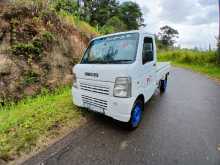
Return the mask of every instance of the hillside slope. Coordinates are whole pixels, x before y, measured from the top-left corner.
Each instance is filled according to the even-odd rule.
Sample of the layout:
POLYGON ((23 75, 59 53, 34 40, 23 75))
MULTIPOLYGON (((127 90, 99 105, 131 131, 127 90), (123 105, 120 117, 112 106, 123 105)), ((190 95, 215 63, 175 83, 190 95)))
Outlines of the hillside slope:
POLYGON ((71 73, 72 67, 81 54, 90 39, 98 34, 94 29, 84 22, 78 20, 72 16, 70 16, 65 13, 57 13, 47 4, 43 2, 35 3, 19 3, 19 1, 15 4, 7 4, 3 3, 1 4, 0 19, 0 103, 3 104, 11 100, 16 101, 26 96, 34 95, 40 92, 44 88, 53 89, 58 86, 70 83, 72 78, 71 73))

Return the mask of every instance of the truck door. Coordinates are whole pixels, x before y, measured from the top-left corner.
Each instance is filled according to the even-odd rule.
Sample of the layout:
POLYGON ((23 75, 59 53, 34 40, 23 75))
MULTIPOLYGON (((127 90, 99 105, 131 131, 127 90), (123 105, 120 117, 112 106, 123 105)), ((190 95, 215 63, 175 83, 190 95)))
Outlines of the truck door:
POLYGON ((143 67, 143 85, 145 97, 146 101, 153 95, 156 88, 156 64, 155 53, 154 42, 152 37, 144 37, 143 40, 142 60, 143 67))

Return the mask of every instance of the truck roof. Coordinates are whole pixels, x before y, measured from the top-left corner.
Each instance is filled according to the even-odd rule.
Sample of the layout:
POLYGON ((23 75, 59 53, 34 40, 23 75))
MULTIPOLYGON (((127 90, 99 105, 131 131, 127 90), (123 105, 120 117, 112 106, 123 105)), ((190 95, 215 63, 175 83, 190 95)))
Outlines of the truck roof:
POLYGON ((155 35, 150 33, 149 33, 143 30, 130 30, 132 31, 120 32, 114 33, 100 36, 94 38, 91 40, 94 40, 107 37, 117 35, 131 33, 133 33, 146 34, 153 37, 155 35))

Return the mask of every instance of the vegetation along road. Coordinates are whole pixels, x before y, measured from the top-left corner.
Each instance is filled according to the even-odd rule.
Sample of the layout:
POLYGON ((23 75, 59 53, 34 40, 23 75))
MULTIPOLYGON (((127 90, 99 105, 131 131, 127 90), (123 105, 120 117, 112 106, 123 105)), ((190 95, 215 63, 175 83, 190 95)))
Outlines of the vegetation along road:
POLYGON ((220 134, 219 130, 220 120, 220 112, 219 110, 220 104, 219 100, 220 96, 220 86, 214 82, 201 75, 179 68, 173 68, 170 76, 168 89, 166 93, 162 95, 157 92, 151 101, 145 105, 145 111, 142 123, 139 128, 132 132, 126 131, 117 126, 117 123, 113 125, 111 120, 98 115, 93 118, 92 123, 90 123, 84 128, 79 130, 77 134, 69 136, 62 141, 62 150, 59 146, 59 142, 48 150, 40 154, 25 162, 24 164, 34 164, 43 163, 48 165, 63 164, 67 165, 76 164, 132 164, 154 164, 185 165, 183 164, 193 165, 197 164, 204 165, 220 165, 220 134))
MULTIPOLYGON (((167 92, 161 96, 158 92, 145 107, 143 122, 139 128, 132 132, 126 131, 108 118, 83 111, 73 105, 70 91, 72 82, 72 68, 81 57, 91 38, 101 35, 145 27, 147 31, 151 24, 145 25, 146 15, 138 3, 131 1, 122 2, 118 0, 101 1, 45 0, 0 0, 0 140, 0 164, 12 163, 17 164, 26 160, 25 164, 37 164, 41 162, 48 164, 136 164, 201 164, 220 165, 220 133, 219 129, 220 123, 220 85, 205 77, 187 70, 176 68, 172 69, 167 92), (33 153, 45 150, 32 158, 33 153), (45 148, 53 144, 48 150, 45 148)), ((220 43, 218 37, 216 49, 210 45, 209 50, 195 48, 185 49, 177 46, 180 31, 164 24, 156 34, 156 39, 160 61, 171 61, 173 65, 190 69, 207 75, 212 79, 220 80, 220 43)), ((173 12, 172 15, 180 15, 173 12)), ((205 38, 204 42, 209 41, 205 38)))

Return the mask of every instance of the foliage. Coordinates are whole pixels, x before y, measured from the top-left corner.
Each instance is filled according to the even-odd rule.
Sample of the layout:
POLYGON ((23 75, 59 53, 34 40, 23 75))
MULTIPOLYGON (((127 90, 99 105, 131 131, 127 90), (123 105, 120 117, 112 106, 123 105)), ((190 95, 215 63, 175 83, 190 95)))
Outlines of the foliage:
POLYGON ((110 34, 115 32, 115 28, 112 26, 103 25, 105 26, 101 27, 100 32, 103 34, 110 34))
POLYGON ((19 56, 23 56, 27 59, 32 59, 39 60, 41 57, 42 52, 43 54, 44 48, 47 49, 49 44, 52 44, 55 38, 53 34, 51 32, 45 31, 38 37, 33 39, 33 41, 29 43, 18 43, 13 45, 11 50, 13 55, 19 56))
POLYGON ((181 63, 173 61, 172 64, 175 66, 184 68, 189 69, 196 72, 204 74, 208 76, 212 79, 214 79, 218 81, 219 83, 220 81, 220 67, 215 65, 210 64, 204 65, 197 65, 193 64, 181 63))
POLYGON ((50 93, 45 89, 44 94, 40 95, 35 98, 28 98, 22 101, 17 104, 14 104, 3 106, 0 105, 0 159, 6 160, 6 161, 14 159, 19 155, 24 152, 28 153, 37 145, 41 143, 39 140, 45 139, 54 135, 63 134, 60 130, 64 125, 73 128, 80 124, 82 117, 81 111, 80 113, 75 106, 73 106, 70 94, 70 87, 66 87, 59 89, 54 93, 50 93))
MULTIPOLYGON (((83 24, 88 27, 88 26, 84 24, 88 23, 94 26, 99 27, 100 31, 104 33, 109 33, 127 30, 136 29, 143 25, 143 14, 138 4, 130 1, 120 4, 118 0, 96 0, 98 1, 90 0, 82 0, 78 1, 68 0, 56 0, 52 1, 46 0, 33 0, 29 1, 25 0, 15 0, 14 11, 3 16, 6 19, 29 17, 37 18, 41 17, 45 24, 51 24, 55 25, 59 29, 63 29, 60 26, 60 21, 58 17, 57 18, 57 13, 61 13, 62 17, 64 14, 73 17, 74 21, 79 19, 87 22, 85 22, 80 22, 79 25, 83 24)), ((97 30, 95 33, 97 34, 97 30)))
POLYGON ((101 33, 106 34, 112 33, 115 32, 121 32, 126 30, 127 28, 123 21, 121 21, 117 16, 113 16, 115 17, 110 18, 107 22, 101 29, 101 33))
POLYGON ((52 9, 51 10, 49 9, 47 10, 42 10, 40 13, 41 19, 43 20, 44 24, 48 25, 52 24, 52 25, 56 26, 57 29, 62 27, 60 27, 61 25, 61 21, 58 16, 56 12, 52 9))
POLYGON ((40 45, 34 45, 31 43, 26 44, 24 43, 19 43, 17 44, 16 44, 12 47, 11 51, 12 49, 12 54, 19 56, 23 56, 27 58, 32 58, 37 59, 41 56, 40 55, 42 52, 43 51, 41 47, 37 47, 40 45))
POLYGON ((73 59, 79 58, 79 56, 89 40, 93 37, 99 35, 97 29, 91 26, 86 22, 80 20, 79 17, 66 11, 62 10, 59 12, 54 9, 53 1, 49 0, 14 0, 4 4, 4 12, 0 10, 1 20, 0 40, 4 41, 1 46, 5 54, 10 60, 15 62, 10 65, 9 70, 14 71, 3 75, 2 82, 6 82, 10 79, 11 83, 4 83, 1 85, 3 89, 0 93, 0 104, 14 100, 20 100, 26 95, 36 95, 42 87, 53 89, 58 85, 69 82, 68 76, 65 76, 64 72, 70 72, 71 68, 74 63, 73 59), (29 70, 32 70, 40 75, 39 76, 25 73, 29 70), (56 76, 53 72, 49 72, 54 69, 56 70, 56 76), (29 84, 34 84, 29 87, 25 86, 29 84), (61 79, 65 79, 65 81, 60 81, 61 79), (80 45, 76 45, 79 41, 80 45), (58 61, 54 59, 60 59, 58 61))
POLYGON ((52 3, 54 3, 54 7, 56 11, 60 12, 62 10, 68 13, 73 15, 77 15, 78 13, 78 7, 76 2, 72 0, 56 0, 52 3))
POLYGON ((42 37, 45 42, 50 42, 54 41, 55 37, 54 36, 51 32, 45 31, 42 33, 42 37))
POLYGON ((169 50, 169 48, 167 46, 163 45, 162 41, 158 38, 158 35, 155 35, 155 41, 157 46, 157 50, 160 51, 165 50, 169 50))
POLYGON ((159 54, 160 59, 163 60, 169 60, 179 62, 181 63, 196 64, 202 65, 211 64, 217 65, 216 60, 217 56, 216 52, 212 51, 208 52, 197 51, 187 50, 175 50, 171 51, 167 51, 161 52, 159 54))
POLYGON ((209 76, 220 80, 220 67, 217 62, 217 53, 212 51, 202 52, 198 51, 186 50, 177 50, 171 51, 172 50, 168 51, 159 52, 158 56, 158 60, 161 61, 171 61, 174 65, 190 69, 194 71, 206 74, 209 76))
POLYGON ((119 2, 118 4, 117 0, 95 0, 97 1, 91 0, 84 0, 84 5, 81 10, 81 12, 80 14, 82 19, 89 22, 91 25, 96 26, 97 24, 100 26, 101 26, 105 25, 106 21, 117 14, 118 10, 119 2))
POLYGON ((125 2, 121 4, 116 0, 99 0, 95 1, 91 0, 86 0, 88 1, 83 1, 84 5, 80 7, 79 12, 80 18, 90 23, 91 25, 101 27, 100 30, 101 28, 100 32, 105 34, 115 32, 127 30, 136 29, 143 25, 143 15, 140 8, 138 4, 130 1, 129 2, 125 2))
POLYGON ((42 9, 44 5, 44 2, 41 0, 36 1, 18 0, 14 0, 14 3, 11 4, 11 12, 5 12, 2 17, 3 19, 7 20, 11 20, 17 18, 30 17, 34 17, 38 15, 39 10, 43 10, 42 9))
POLYGON ((144 21, 143 16, 143 15, 140 8, 138 4, 134 2, 128 1, 129 2, 125 2, 120 5, 119 10, 120 19, 127 25, 127 30, 132 30, 137 29, 141 26, 142 26, 144 21))
POLYGON ((166 26, 161 27, 160 29, 161 31, 158 36, 158 40, 162 47, 167 48, 173 47, 175 42, 176 42, 175 39, 177 39, 179 34, 179 32, 175 29, 174 29, 171 27, 166 25, 166 26))
POLYGON ((96 28, 92 27, 91 25, 86 22, 79 19, 79 17, 71 15, 63 11, 62 11, 58 13, 60 17, 65 23, 73 26, 79 30, 80 31, 87 34, 88 35, 92 35, 96 36, 100 34, 99 33, 96 28))
MULTIPOLYGON (((217 61, 220 66, 220 38, 218 38, 217 41, 217 54, 218 56, 217 61)), ((220 35, 220 34, 219 33, 219 35, 220 35)))
POLYGON ((33 72, 33 71, 30 71, 26 72, 24 76, 23 85, 26 85, 24 86, 32 84, 39 82, 39 75, 33 72))
POLYGON ((43 50, 44 45, 42 40, 38 38, 34 39, 32 43, 34 47, 39 48, 41 50, 43 50))

